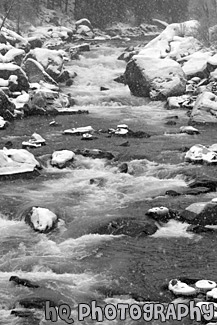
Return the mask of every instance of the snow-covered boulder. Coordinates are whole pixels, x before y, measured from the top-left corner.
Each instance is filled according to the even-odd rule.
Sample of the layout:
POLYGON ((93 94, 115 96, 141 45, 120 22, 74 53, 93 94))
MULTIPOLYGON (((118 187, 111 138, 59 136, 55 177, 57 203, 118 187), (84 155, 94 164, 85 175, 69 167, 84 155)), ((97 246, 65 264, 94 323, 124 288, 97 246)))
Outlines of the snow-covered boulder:
POLYGON ((48 209, 39 207, 32 207, 30 210, 25 213, 24 219, 27 224, 36 231, 43 233, 45 233, 49 232, 54 229, 58 222, 58 216, 48 209))
POLYGON ((46 72, 45 71, 43 67, 40 63, 33 59, 30 58, 26 60, 24 65, 24 69, 28 77, 29 82, 32 83, 37 83, 41 81, 42 80, 49 83, 53 84, 57 84, 56 83, 52 77, 46 72))
POLYGON ((216 123, 217 121, 217 96, 214 94, 210 92, 203 92, 203 93, 199 95, 197 99, 191 114, 190 118, 192 122, 201 123, 216 123))
POLYGON ((4 55, 0 55, 0 62, 3 63, 7 63, 14 62, 18 65, 20 66, 25 55, 25 51, 22 49, 12 48, 3 56, 4 55))
POLYGON ((32 154, 26 150, 22 149, 9 149, 3 148, 3 150, 0 150, 0 177, 12 176, 20 174, 32 173, 34 172, 36 168, 41 168, 40 164, 39 163, 35 158, 33 154, 32 154))
POLYGON ((154 100, 159 100, 164 99, 168 97, 175 96, 179 96, 185 93, 186 86, 186 82, 185 75, 180 65, 176 62, 170 59, 159 59, 142 56, 138 55, 139 56, 134 56, 132 60, 128 64, 125 73, 125 78, 128 85, 133 95, 143 97, 149 97, 154 100))
POLYGON ((185 62, 182 68, 187 78, 190 79, 195 76, 197 77, 204 78, 208 77, 209 73, 207 67, 208 61, 211 56, 211 53, 209 52, 197 52, 187 57, 185 57, 185 60, 187 60, 187 62, 185 62))
POLYGON ((73 161, 75 157, 75 156, 74 152, 67 150, 60 150, 62 151, 57 151, 52 154, 51 165, 60 168, 68 167, 66 166, 73 161))
POLYGON ((17 65, 10 63, 0 63, 0 75, 4 80, 8 80, 10 77, 12 75, 17 77, 16 84, 17 82, 16 87, 14 87, 13 91, 20 91, 25 90, 26 92, 29 88, 29 84, 27 76, 23 70, 17 65))
POLYGON ((61 72, 61 70, 63 66, 63 55, 62 51, 59 51, 42 48, 35 48, 28 53, 26 57, 26 60, 30 58, 31 58, 37 61, 42 65, 45 70, 47 69, 49 65, 57 66, 57 67, 61 72))
POLYGON ((190 149, 186 154, 185 156, 185 160, 188 162, 198 163, 202 163, 204 162, 210 164, 212 164, 217 163, 217 153, 202 145, 198 144, 199 145, 195 145, 192 147, 190 149))

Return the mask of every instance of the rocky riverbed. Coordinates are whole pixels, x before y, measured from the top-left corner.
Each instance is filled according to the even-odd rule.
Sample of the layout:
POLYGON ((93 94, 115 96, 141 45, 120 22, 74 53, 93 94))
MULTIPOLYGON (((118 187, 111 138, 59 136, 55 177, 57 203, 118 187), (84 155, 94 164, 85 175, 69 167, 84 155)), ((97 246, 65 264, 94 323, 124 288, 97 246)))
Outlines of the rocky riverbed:
MULTIPOLYGON (((131 47, 137 48, 141 41, 130 39, 125 35, 118 38, 95 37, 91 34, 70 44, 70 48, 88 43, 84 51, 77 53, 73 52, 73 60, 64 61, 59 52, 44 52, 59 58, 72 83, 47 82, 52 73, 37 64, 38 51, 32 50, 36 57, 23 60, 30 62, 36 61, 38 81, 29 82, 33 69, 26 80, 31 86, 27 89, 13 89, 18 79, 10 78, 9 90, 7 100, 13 103, 9 125, 1 131, 0 145, 4 171, 1 176, 0 259, 0 320, 2 324, 51 324, 45 320, 44 305, 48 299, 55 306, 65 303, 71 306, 75 324, 79 324, 77 317, 77 305, 95 300, 101 307, 108 303, 118 303, 141 304, 145 302, 163 303, 167 304, 179 298, 186 303, 192 298, 196 302, 207 301, 206 293, 197 286, 198 279, 217 281, 215 273, 216 263, 216 193, 217 175, 215 163, 215 146, 208 148, 217 142, 216 124, 199 124, 194 126, 197 130, 179 128, 189 126, 189 108, 179 106, 169 111, 166 101, 152 101, 148 98, 133 96, 128 86, 113 80, 125 74, 127 62, 117 59, 131 47), (167 286, 172 279, 177 279, 194 288, 192 296, 186 298, 185 293, 174 294, 167 286), (193 160, 185 158, 191 147, 201 144, 193 152, 193 160), (19 95, 29 99, 20 106, 16 100, 19 95), (43 97, 51 87, 55 87, 53 97, 43 97), (18 169, 24 164, 33 167, 34 172, 18 169), (37 99, 37 105, 31 101, 42 90, 43 95, 37 99), (60 112, 51 115, 51 110, 59 108, 60 112), (46 76, 46 81, 40 82, 42 76, 46 76), (69 103, 73 98, 73 106, 69 103), (32 110, 34 115, 27 113, 32 110)), ((126 324, 144 324, 144 320, 134 321, 128 318, 126 324)), ((120 324, 119 320, 111 321, 104 320, 104 324, 120 324)), ((187 317, 181 324, 193 324, 187 317)), ((95 324, 88 317, 85 324, 95 324)), ((162 323, 154 320, 150 323, 154 325, 162 323)), ((195 94, 190 92, 189 98, 194 99, 195 94)), ((55 324, 66 324, 61 319, 55 324)), ((52 42, 57 41, 56 37, 51 37, 52 42)), ((177 324, 172 319, 168 324, 177 324)), ((201 75, 197 84, 203 80, 201 75)), ((173 281, 173 287, 178 283, 173 281)))

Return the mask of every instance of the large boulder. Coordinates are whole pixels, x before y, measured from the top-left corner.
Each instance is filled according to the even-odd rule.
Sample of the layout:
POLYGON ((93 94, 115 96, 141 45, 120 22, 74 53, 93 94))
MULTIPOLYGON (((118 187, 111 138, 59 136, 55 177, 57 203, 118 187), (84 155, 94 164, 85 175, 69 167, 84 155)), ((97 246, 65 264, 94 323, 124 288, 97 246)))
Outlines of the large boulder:
POLYGON ((0 150, 0 178, 4 178, 7 176, 12 176, 22 174, 29 174, 34 172, 36 168, 40 168, 41 167, 39 163, 35 158, 33 154, 32 154, 26 150, 22 149, 8 149, 4 148, 3 150, 0 150))
POLYGON ((62 51, 59 51, 42 48, 36 48, 32 50, 27 54, 26 59, 31 58, 37 61, 42 65, 45 70, 47 69, 49 65, 57 66, 58 70, 62 71, 61 70, 63 66, 63 55, 62 51))
POLYGON ((74 152, 67 150, 62 150, 60 151, 56 151, 52 154, 51 165, 60 168, 64 168, 66 167, 74 160, 75 156, 74 152))
POLYGON ((29 88, 29 84, 28 79, 24 71, 17 65, 10 63, 0 63, 0 72, 1 78, 5 79, 3 80, 8 80, 10 77, 12 75, 17 77, 16 84, 15 88, 12 90, 16 91, 20 91, 25 90, 26 92, 29 88))
POLYGON ((200 123, 216 123, 217 121, 217 96, 210 92, 204 92, 198 96, 190 117, 191 122, 200 123))
POLYGON ((45 71, 43 67, 40 63, 33 59, 30 58, 26 60, 24 65, 24 69, 28 77, 30 83, 38 83, 42 80, 49 83, 56 84, 56 83, 52 77, 47 73, 45 71))
POLYGON ((18 65, 20 66, 25 55, 25 51, 22 49, 13 48, 9 50, 4 56, 0 55, 0 62, 3 63, 7 63, 14 62, 18 65))
POLYGON ((189 223, 194 224, 205 226, 208 225, 217 225, 217 204, 211 201, 209 202, 199 202, 192 204, 185 209, 181 214, 181 218, 189 223))
POLYGON ((180 65, 176 62, 170 59, 159 59, 141 56, 139 55, 134 57, 128 64, 125 73, 126 82, 128 85, 133 95, 143 97, 149 97, 154 100, 159 100, 164 99, 168 97, 174 96, 178 96, 182 95, 185 91, 186 87, 186 82, 185 75, 180 65))
POLYGON ((40 232, 41 233, 45 233, 49 232, 53 229, 54 229, 58 222, 58 218, 56 214, 55 214, 51 211, 45 208, 37 207, 32 207, 32 208, 25 212, 25 214, 24 218, 26 223, 32 228, 36 231, 40 232))

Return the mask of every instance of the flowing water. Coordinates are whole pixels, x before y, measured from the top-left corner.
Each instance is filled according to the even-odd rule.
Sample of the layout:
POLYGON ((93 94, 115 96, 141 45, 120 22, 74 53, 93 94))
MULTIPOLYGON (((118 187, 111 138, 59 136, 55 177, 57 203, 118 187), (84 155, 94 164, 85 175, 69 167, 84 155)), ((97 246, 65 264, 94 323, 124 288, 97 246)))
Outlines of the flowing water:
MULTIPOLYGON (((217 280, 215 272, 217 267, 216 248, 217 241, 215 234, 195 235, 186 231, 188 225, 172 221, 165 225, 158 225, 159 229, 153 236, 138 236, 142 224, 147 218, 145 214, 149 208, 162 205, 174 209, 181 210, 196 201, 210 200, 215 197, 215 192, 198 196, 165 197, 166 190, 179 190, 187 187, 186 181, 198 174, 216 175, 216 167, 184 164, 184 154, 183 149, 197 143, 208 145, 217 142, 216 130, 212 127, 200 126, 201 135, 193 136, 175 134, 180 126, 187 124, 186 111, 167 111, 162 102, 150 102, 146 99, 132 97, 127 86, 117 83, 112 80, 125 71, 125 63, 116 59, 128 44, 112 44, 92 45, 92 50, 82 55, 80 60, 70 62, 67 68, 78 73, 73 86, 62 90, 67 93, 71 93, 77 103, 76 109, 90 110, 88 115, 57 116, 58 126, 54 128, 48 127, 52 117, 33 117, 12 123, 7 130, 2 131, 1 145, 11 140, 15 148, 20 148, 23 140, 28 138, 34 131, 39 133, 47 140, 47 146, 32 150, 36 157, 50 154, 57 149, 94 148, 108 150, 115 154, 116 159, 111 162, 104 159, 94 159, 77 156, 73 167, 60 170, 53 168, 47 164, 39 176, 34 179, 21 179, 1 182, 0 193, 1 212, 0 221, 0 324, 53 324, 45 319, 44 311, 32 309, 32 317, 19 318, 11 314, 11 310, 18 307, 21 299, 32 297, 53 301, 57 304, 66 303, 71 306, 75 324, 81 324, 77 319, 77 305, 95 300, 102 306, 107 303, 135 302, 135 296, 141 296, 146 301, 166 303, 175 299, 161 288, 171 279, 181 276, 217 280), (119 146, 127 139, 114 137, 109 138, 104 134, 99 135, 97 140, 87 142, 78 137, 62 135, 62 130, 73 127, 91 125, 96 129, 115 127, 120 123, 127 123, 132 130, 141 130, 150 134, 151 138, 141 139, 129 139, 129 147, 119 146), (35 205, 49 208, 61 218, 62 222, 58 229, 49 234, 37 234, 25 224, 21 217, 25 210, 35 205), (102 232, 112 220, 134 220, 134 235, 110 235, 102 232), (30 280, 38 284, 40 288, 34 289, 15 285, 8 279, 14 275, 30 280), (129 174, 119 174, 118 165, 122 162, 127 162, 129 166, 129 174), (166 126, 167 116, 178 115, 177 126, 166 126), (100 187, 89 182, 92 178, 104 179, 100 187), (100 91, 100 86, 107 87, 109 91, 100 91)), ((124 322, 104 320, 103 324, 144 324, 144 321, 133 321, 129 319, 124 322)), ((91 319, 87 318, 83 324, 96 324, 91 319)), ((59 319, 55 324, 66 324, 63 320, 59 319)), ((153 325, 160 324, 160 321, 151 321, 153 325)))

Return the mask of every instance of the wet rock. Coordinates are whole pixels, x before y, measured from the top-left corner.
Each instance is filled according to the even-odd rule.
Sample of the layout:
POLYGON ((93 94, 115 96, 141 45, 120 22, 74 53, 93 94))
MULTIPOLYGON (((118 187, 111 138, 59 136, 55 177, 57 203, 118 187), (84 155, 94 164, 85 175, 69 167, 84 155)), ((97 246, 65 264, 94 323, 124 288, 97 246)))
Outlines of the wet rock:
POLYGON ((97 177, 99 178, 94 178, 90 179, 90 185, 95 185, 99 187, 104 187, 106 182, 106 179, 102 177, 97 177))
POLYGON ((157 207, 149 209, 147 213, 145 214, 148 216, 159 221, 165 222, 169 222, 167 221, 174 218, 178 215, 177 214, 176 212, 169 209, 165 207, 157 207))
POLYGON ((129 141, 127 141, 121 144, 120 145, 120 146, 125 147, 131 146, 130 145, 129 141))
POLYGON ((197 178, 193 180, 192 180, 188 183, 188 187, 193 188, 204 187, 208 188, 212 191, 216 191, 217 183, 217 179, 208 177, 209 176, 197 176, 197 178))
POLYGON ((126 80, 124 75, 122 75, 118 77, 113 80, 118 83, 126 84, 126 80))
POLYGON ((190 117, 191 122, 200 123, 216 123, 217 121, 217 96, 210 92, 204 92, 198 96, 190 117))
POLYGON ((94 132, 94 129, 90 126, 86 126, 88 127, 82 127, 69 129, 64 131, 64 134, 77 135, 81 135, 85 133, 90 133, 90 134, 94 132))
POLYGON ((45 309, 46 303, 46 301, 49 301, 51 307, 56 307, 57 305, 56 303, 48 298, 30 297, 26 297, 28 298, 19 299, 16 303, 22 306, 27 309, 45 309))
POLYGON ((180 131, 181 133, 185 133, 191 135, 200 134, 199 130, 191 126, 182 126, 181 128, 180 126, 180 131))
POLYGON ((74 152, 67 150, 62 150, 60 151, 55 151, 52 155, 51 161, 51 165, 60 168, 64 168, 70 165, 70 163, 74 160, 75 156, 74 152))
POLYGON ((119 172, 122 173, 128 173, 128 164, 126 163, 121 164, 118 168, 119 172))
POLYGON ((182 194, 173 190, 169 190, 165 192, 165 196, 166 195, 174 197, 179 196, 182 194))
POLYGON ((73 151, 75 152, 74 153, 78 155, 81 155, 85 157, 90 157, 96 159, 106 159, 111 160, 115 157, 114 156, 112 153, 105 151, 97 149, 77 149, 73 151))
POLYGON ((208 225, 217 225, 217 205, 216 203, 208 202, 198 202, 192 204, 186 208, 182 213, 181 211, 181 218, 189 223, 199 225, 205 226, 208 225))
POLYGON ((58 78, 54 79, 59 83, 64 83, 64 82, 68 83, 66 84, 68 87, 69 81, 70 80, 74 81, 73 80, 73 78, 76 76, 71 74, 73 73, 68 72, 70 71, 64 70, 56 77, 58 78))
POLYGON ((58 217, 51 211, 45 208, 36 207, 32 207, 26 211, 23 215, 23 217, 26 223, 35 231, 42 233, 47 233, 53 230, 56 226, 58 222, 58 217))
POLYGON ((206 228, 205 226, 197 225, 190 225, 187 229, 186 231, 188 232, 192 232, 197 234, 206 233, 210 233, 214 232, 214 230, 210 228, 206 228))
POLYGON ((169 97, 167 100, 167 108, 172 110, 173 109, 179 109, 181 107, 180 104, 180 97, 169 97))
POLYGON ((174 295, 179 296, 192 296, 196 295, 196 289, 190 286, 186 283, 182 282, 177 279, 174 279, 169 282, 168 289, 173 292, 174 295))
POLYGON ((30 45, 31 49, 40 48, 42 48, 43 44, 43 42, 41 38, 36 36, 32 36, 32 37, 27 38, 28 42, 30 45))
POLYGON ((10 63, 0 63, 0 72, 1 78, 3 78, 5 80, 9 80, 10 76, 16 76, 16 83, 14 83, 13 90, 14 91, 20 91, 25 90, 23 91, 28 91, 29 87, 29 84, 27 76, 23 70, 17 65, 10 63))
MULTIPOLYGON (((8 111, 12 119, 13 116, 15 107, 14 103, 10 101, 10 100, 3 90, 0 89, 0 113, 3 118, 7 118, 8 116, 8 111)), ((3 126, 3 121, 2 124, 1 122, 2 126, 3 126)))
POLYGON ((34 283, 26 279, 19 278, 18 276, 11 276, 9 280, 10 281, 14 282, 17 285, 25 286, 26 287, 35 289, 33 288, 38 288, 41 287, 37 284, 34 284, 34 283))
POLYGON ((133 58, 128 64, 125 73, 126 82, 128 85, 133 95, 141 97, 149 97, 154 100, 159 100, 167 98, 173 96, 179 96, 184 94, 186 87, 186 82, 184 73, 182 69, 178 63, 172 60, 168 59, 164 60, 147 57, 145 57, 138 55, 133 58))
POLYGON ((97 229, 97 233, 101 234, 120 235, 125 235, 133 237, 137 237, 153 235, 158 229, 158 228, 154 223, 145 221, 139 222, 133 219, 117 219, 119 220, 112 221, 107 225, 102 226, 97 229))
POLYGON ((191 147, 189 151, 187 152, 185 156, 185 160, 188 162, 198 163, 202 163, 204 162, 208 164, 213 164, 217 163, 217 153, 208 149, 207 147, 200 145, 196 145, 192 147, 191 147))
POLYGON ((103 87, 101 85, 100 90, 101 91, 105 91, 109 90, 109 88, 103 87))
POLYGON ((184 195, 198 195, 208 193, 212 191, 210 188, 204 187, 197 187, 189 189, 188 189, 184 191, 183 192, 184 195))
POLYGON ((164 123, 166 124, 164 125, 173 126, 177 124, 177 122, 173 120, 170 120, 164 123))
POLYGON ((207 64, 208 60, 211 56, 211 53, 209 52, 204 52, 206 53, 201 52, 197 52, 187 57, 185 57, 185 61, 187 59, 189 60, 185 63, 184 64, 182 68, 187 78, 190 79, 193 77, 205 78, 209 76, 209 73, 207 68, 207 64))
POLYGON ((35 314, 31 311, 27 309, 16 309, 11 311, 11 315, 14 315, 15 317, 26 318, 33 317, 34 315, 35 314))
POLYGON ((77 52, 75 53, 86 52, 90 51, 90 45, 87 43, 83 43, 85 44, 80 44, 76 46, 72 46, 69 50, 71 54, 72 51, 72 53, 77 52))
POLYGON ((69 87, 72 85, 73 85, 74 82, 72 78, 68 79, 66 82, 66 86, 69 87))

